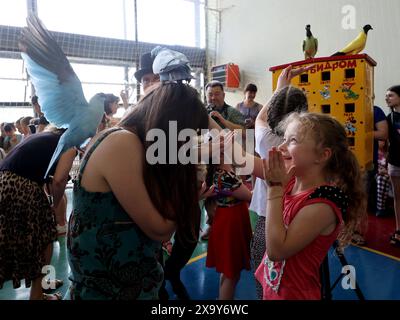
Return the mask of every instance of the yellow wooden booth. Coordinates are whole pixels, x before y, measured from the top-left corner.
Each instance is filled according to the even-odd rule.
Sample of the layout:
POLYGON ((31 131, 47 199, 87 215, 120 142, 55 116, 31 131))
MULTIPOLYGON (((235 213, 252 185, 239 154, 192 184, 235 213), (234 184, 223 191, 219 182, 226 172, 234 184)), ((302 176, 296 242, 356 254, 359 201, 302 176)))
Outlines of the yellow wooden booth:
POLYGON ((275 90, 278 78, 283 69, 290 65, 296 68, 310 65, 314 65, 309 71, 297 77, 292 80, 292 85, 302 89, 306 94, 308 98, 309 108, 309 112, 323 113, 328 114, 335 118, 343 124, 346 130, 349 142, 350 149, 354 152, 362 169, 368 169, 372 167, 373 159, 373 107, 374 85, 374 68, 377 64, 372 58, 365 54, 360 54, 356 55, 315 58, 269 68, 272 73, 273 79, 273 90, 275 90))

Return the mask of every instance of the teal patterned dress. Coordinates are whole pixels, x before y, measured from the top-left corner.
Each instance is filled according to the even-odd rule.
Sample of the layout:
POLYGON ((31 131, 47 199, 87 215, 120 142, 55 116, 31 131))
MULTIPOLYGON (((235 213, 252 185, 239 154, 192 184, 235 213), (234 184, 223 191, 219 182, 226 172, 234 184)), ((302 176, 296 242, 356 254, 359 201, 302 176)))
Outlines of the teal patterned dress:
POLYGON ((158 299, 158 291, 163 279, 163 270, 157 260, 161 247, 160 242, 152 240, 144 234, 124 210, 112 192, 103 193, 86 191, 80 184, 82 175, 88 160, 95 149, 105 137, 122 128, 113 128, 102 135, 94 144, 84 158, 77 178, 74 184, 73 197, 73 211, 70 218, 67 245, 69 263, 71 270, 70 279, 72 283, 70 290, 70 299, 115 300, 158 299))

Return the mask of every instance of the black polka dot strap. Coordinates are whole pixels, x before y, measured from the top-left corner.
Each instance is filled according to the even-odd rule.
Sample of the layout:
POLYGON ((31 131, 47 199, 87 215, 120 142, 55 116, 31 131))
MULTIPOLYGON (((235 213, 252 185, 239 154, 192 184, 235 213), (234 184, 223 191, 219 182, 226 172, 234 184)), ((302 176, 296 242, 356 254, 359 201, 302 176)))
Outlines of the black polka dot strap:
POLYGON ((348 197, 340 188, 332 186, 319 186, 314 192, 309 195, 309 199, 322 198, 329 200, 336 204, 341 211, 343 216, 344 214, 345 216, 348 206, 349 206, 349 202, 348 197))

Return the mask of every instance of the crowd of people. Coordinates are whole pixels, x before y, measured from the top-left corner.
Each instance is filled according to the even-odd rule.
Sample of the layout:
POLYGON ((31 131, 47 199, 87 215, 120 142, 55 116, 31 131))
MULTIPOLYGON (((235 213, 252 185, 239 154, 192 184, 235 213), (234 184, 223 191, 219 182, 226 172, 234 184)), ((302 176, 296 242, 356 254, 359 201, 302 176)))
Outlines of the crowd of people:
MULTIPOLYGON (((31 299, 62 299, 58 294, 46 294, 42 287, 42 267, 50 263, 53 243, 57 238, 57 228, 65 224, 66 205, 64 193, 74 159, 80 158, 80 167, 74 180, 72 212, 68 221, 67 246, 71 284, 66 299, 101 299, 106 300, 169 299, 164 282, 169 280, 179 300, 191 299, 179 274, 192 255, 199 238, 208 239, 206 266, 220 272, 219 299, 234 299, 236 286, 244 269, 253 269, 258 299, 321 299, 319 268, 329 249, 336 240, 344 247, 357 236, 362 238, 367 209, 367 189, 358 162, 349 148, 345 130, 339 122, 330 116, 308 112, 307 97, 303 91, 290 85, 290 80, 308 69, 287 67, 281 74, 274 94, 264 106, 256 102, 257 85, 249 83, 245 88, 243 101, 232 107, 226 103, 223 83, 212 81, 205 86, 206 105, 195 89, 181 81, 165 81, 153 71, 154 56, 148 53, 141 57, 140 69, 134 75, 145 93, 137 104, 129 108, 126 93, 121 91, 121 99, 127 111, 122 119, 114 118, 120 98, 112 94, 105 94, 104 113, 96 134, 84 149, 74 147, 66 151, 45 178, 45 171, 64 129, 52 127, 41 112, 37 97, 31 98, 37 118, 26 117, 1 125, 0 151, 0 289, 6 281, 12 280, 14 288, 20 287, 23 278, 27 287, 31 286, 31 299), (178 132, 187 128, 199 132, 206 129, 215 129, 220 133, 199 144, 200 153, 218 146, 220 163, 206 166, 192 163, 152 164, 146 160, 147 153, 152 150, 152 143, 146 138, 153 128, 161 129, 169 137, 171 120, 176 122, 178 132), (255 129, 255 150, 246 153, 234 137, 233 130, 255 129), (237 153, 253 164, 254 183, 250 182, 236 170, 235 159, 237 153), (208 216, 208 227, 200 234, 201 213, 204 206, 208 216), (250 226, 249 208, 258 215, 254 235, 250 226), (226 152, 231 146, 234 163, 226 161, 226 152), (163 243, 169 256, 166 260, 162 253, 163 243)), ((400 86, 393 86, 387 90, 386 101, 391 111, 387 117, 377 106, 374 113, 376 146, 374 153, 374 169, 368 172, 368 187, 375 196, 368 199, 369 211, 379 216, 389 215, 388 194, 393 193, 396 229, 390 239, 392 246, 400 247, 400 86)), ((179 148, 186 142, 176 139, 177 150, 166 148, 167 158, 179 158, 179 148)))

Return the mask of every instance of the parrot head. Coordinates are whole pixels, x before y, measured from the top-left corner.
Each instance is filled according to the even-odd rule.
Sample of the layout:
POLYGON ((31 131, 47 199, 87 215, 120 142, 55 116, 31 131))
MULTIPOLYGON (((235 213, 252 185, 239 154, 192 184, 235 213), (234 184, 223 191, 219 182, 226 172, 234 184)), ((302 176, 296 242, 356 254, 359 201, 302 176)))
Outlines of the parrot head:
POLYGON ((373 30, 372 26, 368 24, 364 26, 363 29, 366 35, 367 34, 368 34, 369 29, 370 30, 373 30))
POLYGON ((103 109, 105 108, 104 103, 106 99, 106 95, 103 93, 97 93, 91 98, 89 102, 89 106, 92 110, 93 114, 99 115, 99 116, 104 114, 105 110, 103 109))
POLYGON ((305 29, 306 31, 306 35, 309 39, 312 35, 311 28, 310 24, 307 24, 305 29))
MULTIPOLYGON (((103 93, 97 93, 90 99, 89 103, 89 107, 91 110, 90 114, 90 118, 86 124, 86 126, 92 128, 93 130, 98 127, 99 124, 103 121, 104 121, 105 113, 105 106, 104 104, 106 99, 106 95, 103 93)), ((91 134, 95 134, 95 130, 94 132, 91 134)))
POLYGON ((89 104, 92 107, 98 109, 104 109, 104 102, 106 99, 106 95, 103 93, 97 93, 90 99, 89 104))

